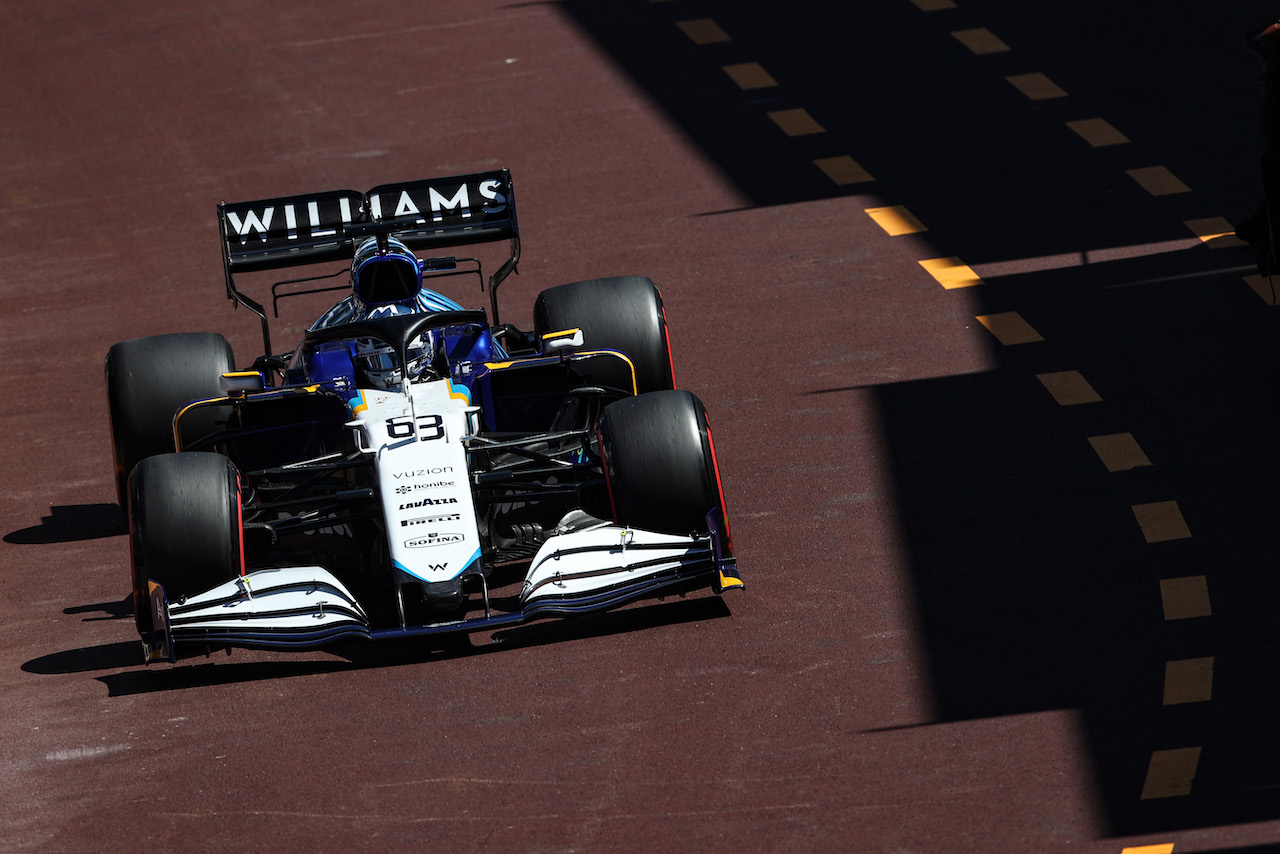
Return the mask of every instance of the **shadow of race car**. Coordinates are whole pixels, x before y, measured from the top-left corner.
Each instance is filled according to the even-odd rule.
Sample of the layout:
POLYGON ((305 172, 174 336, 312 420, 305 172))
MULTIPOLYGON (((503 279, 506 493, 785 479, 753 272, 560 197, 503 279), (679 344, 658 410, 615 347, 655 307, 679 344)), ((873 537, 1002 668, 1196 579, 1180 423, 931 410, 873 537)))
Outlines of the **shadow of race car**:
POLYGON ((111 348, 105 363, 118 498, 128 513, 135 615, 146 661, 175 661, 179 652, 224 648, 312 649, 352 639, 379 640, 498 629, 533 620, 598 612, 643 599, 709 588, 717 594, 740 587, 708 418, 699 398, 675 387, 661 296, 648 277, 624 276, 575 282, 543 290, 535 302, 533 331, 499 323, 497 291, 519 261, 520 248, 511 176, 502 171, 218 206, 228 298, 261 318, 264 350, 247 370, 237 370, 230 345, 219 333, 177 333, 124 341, 111 348), (273 354, 266 310, 235 284, 240 273, 351 259, 339 272, 277 282, 271 289, 274 310, 283 297, 338 289, 349 293, 310 327, 292 353, 273 354), (468 310, 427 286, 449 276, 484 276, 477 258, 418 257, 414 251, 507 240, 511 254, 489 280, 490 310, 468 310), (322 284, 350 270, 350 282, 322 284))

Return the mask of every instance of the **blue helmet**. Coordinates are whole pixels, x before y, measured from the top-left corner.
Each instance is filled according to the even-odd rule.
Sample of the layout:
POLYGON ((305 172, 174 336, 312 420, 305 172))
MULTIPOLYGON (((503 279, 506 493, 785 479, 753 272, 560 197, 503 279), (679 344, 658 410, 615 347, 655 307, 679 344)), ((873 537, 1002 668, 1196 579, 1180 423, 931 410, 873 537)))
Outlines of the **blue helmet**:
POLYGON ((357 301, 367 307, 393 304, 412 305, 422 287, 422 274, 417 259, 405 244, 395 238, 386 238, 381 246, 377 237, 370 237, 361 243, 356 250, 351 267, 351 279, 353 292, 357 301))

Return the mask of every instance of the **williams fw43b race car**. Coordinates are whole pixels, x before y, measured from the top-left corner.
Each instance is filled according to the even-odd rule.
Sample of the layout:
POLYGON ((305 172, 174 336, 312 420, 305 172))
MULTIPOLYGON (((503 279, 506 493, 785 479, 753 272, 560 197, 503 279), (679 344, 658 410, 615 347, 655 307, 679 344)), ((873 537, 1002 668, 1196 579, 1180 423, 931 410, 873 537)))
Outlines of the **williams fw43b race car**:
POLYGON ((519 262, 519 239, 511 174, 502 171, 218 206, 227 296, 261 318, 265 354, 238 371, 227 339, 216 333, 174 333, 120 342, 107 355, 106 372, 118 496, 128 513, 135 613, 147 663, 216 648, 312 649, 355 639, 402 639, 443 633, 494 630, 540 618, 584 614, 670 594, 740 588, 712 438, 702 402, 674 385, 663 303, 653 282, 639 275, 594 279, 548 288, 536 298, 532 332, 498 322, 497 289, 519 262), (345 294, 309 328, 291 354, 273 354, 265 308, 236 286, 237 274, 337 260, 339 271, 278 282, 271 289, 273 311, 284 297, 339 289, 345 294), (490 310, 468 310, 431 287, 454 275, 485 281, 478 258, 444 257, 439 249, 508 240, 511 254, 489 280, 490 310))

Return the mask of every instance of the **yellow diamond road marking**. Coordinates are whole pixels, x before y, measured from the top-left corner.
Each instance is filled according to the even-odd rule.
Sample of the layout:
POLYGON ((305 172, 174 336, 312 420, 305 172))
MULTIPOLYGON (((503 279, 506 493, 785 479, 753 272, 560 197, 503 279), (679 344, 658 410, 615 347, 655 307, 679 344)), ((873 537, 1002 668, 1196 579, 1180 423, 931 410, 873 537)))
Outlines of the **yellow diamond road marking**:
POLYGON ((1048 77, 1041 73, 1033 73, 1006 77, 1007 80, 1029 98, 1033 100, 1041 100, 1065 97, 1067 93, 1051 81, 1048 77))
POLYGON ((1128 143, 1129 139, 1106 121, 1100 118, 1066 122, 1067 127, 1079 135, 1090 145, 1094 147, 1102 147, 1128 143))
POLYGON ((1158 750, 1153 752, 1140 799, 1147 799, 1186 796, 1191 793, 1201 751, 1200 746, 1167 750, 1158 750))
POLYGON ((1016 312, 1006 312, 997 314, 977 316, 976 319, 981 323, 1004 345, 1012 345, 1044 341, 1043 337, 1024 319, 1016 312))
POLYGON ((1127 174, 1131 177, 1153 196, 1161 196, 1189 192, 1190 188, 1177 178, 1163 165, 1143 168, 1127 170, 1127 174))
POLYGON ((774 87, 778 85, 776 81, 758 62, 745 63, 721 66, 722 68, 741 89, 750 90, 774 87))
POLYGON ((1132 509, 1147 542, 1152 543, 1188 538, 1192 536, 1181 513, 1176 501, 1165 501, 1146 504, 1133 505, 1132 509))
POLYGON ((1226 219, 1222 217, 1211 217, 1184 221, 1184 225, 1190 229, 1200 240, 1215 249, 1244 246, 1245 242, 1236 237, 1234 226, 1226 219))
POLYGON ((851 157, 845 155, 834 157, 818 159, 813 161, 835 184, 842 186, 859 183, 871 182, 875 179, 851 157))
POLYGON ((896 236, 924 232, 928 229, 903 206, 889 206, 864 209, 866 213, 890 236, 896 236))
POLYGON ((1064 406, 1077 405, 1102 401, 1100 396, 1077 370, 1039 374, 1036 376, 1060 405, 1064 406))
POLYGON ((913 4, 917 6, 922 11, 929 12, 955 8, 956 4, 951 0, 912 0, 913 4))
POLYGON ((1212 688, 1214 657, 1204 657, 1171 661, 1166 662, 1166 669, 1163 700, 1163 705, 1172 705, 1208 701, 1212 699, 1212 688))
POLYGON ((1259 275, 1244 276, 1244 281, 1269 305, 1275 305, 1280 304, 1280 282, 1276 282, 1276 276, 1267 277, 1259 275))
POLYGON ((816 121, 802 108, 775 111, 768 112, 769 118, 790 137, 824 133, 824 128, 816 121))
POLYGON ((1160 580, 1160 588, 1165 621, 1210 616, 1212 612, 1207 587, 1207 578, 1202 575, 1160 580))
POLYGON ((1114 472, 1152 465, 1130 432, 1090 437, 1088 440, 1108 470, 1114 472))
POLYGON ((983 285, 983 281, 970 267, 962 263, 959 258, 953 257, 922 260, 918 262, 944 289, 955 289, 983 285))
POLYGON ((950 34, 957 39, 975 54, 980 55, 1010 51, 1010 47, 984 27, 964 30, 954 31, 950 34))
POLYGON ((1121 854, 1171 854, 1174 850, 1174 843, 1161 843, 1141 846, 1130 846, 1122 849, 1121 854))
POLYGON ((678 22, 677 26, 696 44, 700 45, 725 42, 731 41, 731 37, 712 19, 697 19, 678 22))

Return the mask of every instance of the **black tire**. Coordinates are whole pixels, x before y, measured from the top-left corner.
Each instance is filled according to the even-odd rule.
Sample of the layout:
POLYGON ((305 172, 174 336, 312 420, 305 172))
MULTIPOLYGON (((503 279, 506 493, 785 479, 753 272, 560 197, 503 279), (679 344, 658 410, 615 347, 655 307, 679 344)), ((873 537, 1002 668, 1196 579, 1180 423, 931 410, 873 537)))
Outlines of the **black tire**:
POLYGON ((148 619, 148 579, 162 583, 170 603, 208 590, 243 573, 243 545, 239 478, 235 465, 223 455, 202 452, 154 455, 140 460, 128 480, 127 505, 131 543, 134 601, 140 632, 149 629, 141 623, 148 619))
MULTIPOLYGON (((134 339, 118 343, 109 350, 105 365, 118 501, 124 507, 128 477, 134 466, 144 457, 175 451, 171 421, 179 408, 190 401, 224 396, 219 381, 221 373, 234 370, 233 352, 225 337, 215 333, 178 333, 134 339)), ((195 431, 212 432, 215 412, 192 414, 195 431), (208 424, 195 424, 206 419, 208 424)))
POLYGON ((706 516, 714 508, 725 509, 710 431, 703 402, 690 392, 672 390, 655 392, 614 402, 604 409, 598 427, 599 448, 603 461, 614 522, 654 531, 681 535, 707 530, 706 516))
POLYGON ((582 329, 585 349, 616 349, 627 355, 635 367, 638 394, 675 388, 666 323, 661 296, 651 279, 640 276, 621 276, 580 281, 544 290, 537 298, 534 308, 535 330, 540 339, 543 334, 574 328, 582 329))

